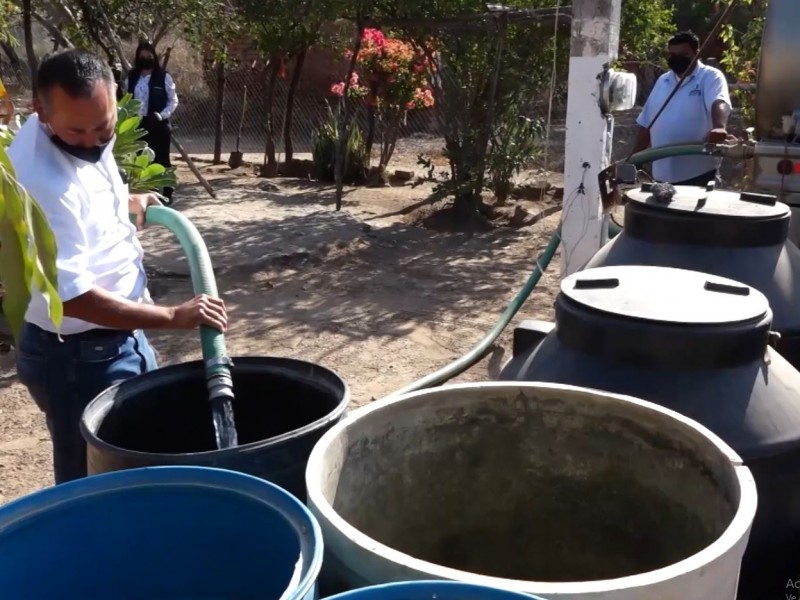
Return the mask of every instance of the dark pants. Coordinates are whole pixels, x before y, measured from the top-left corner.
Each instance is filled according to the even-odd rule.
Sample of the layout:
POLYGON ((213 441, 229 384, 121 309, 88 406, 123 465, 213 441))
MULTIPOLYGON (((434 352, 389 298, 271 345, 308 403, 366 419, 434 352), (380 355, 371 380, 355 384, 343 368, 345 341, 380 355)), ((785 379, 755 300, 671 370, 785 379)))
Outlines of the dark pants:
POLYGON ((98 330, 63 337, 64 342, 59 342, 57 336, 26 322, 21 334, 17 351, 17 369, 19 377, 40 409, 44 412, 53 445, 53 465, 56 484, 87 476, 86 445, 78 428, 85 407, 98 395, 112 385, 157 368, 156 355, 142 332, 98 330))
MULTIPOLYGON (((159 121, 152 117, 145 117, 142 121, 141 127, 146 130, 147 134, 143 139, 153 151, 155 155, 154 162, 168 168, 172 167, 170 155, 171 141, 171 136, 168 121, 159 121)), ((170 201, 174 191, 172 187, 159 190, 170 201)))
POLYGON ((675 183, 672 185, 693 186, 698 186, 705 187, 709 182, 714 181, 718 186, 720 182, 718 172, 716 169, 685 181, 675 183))

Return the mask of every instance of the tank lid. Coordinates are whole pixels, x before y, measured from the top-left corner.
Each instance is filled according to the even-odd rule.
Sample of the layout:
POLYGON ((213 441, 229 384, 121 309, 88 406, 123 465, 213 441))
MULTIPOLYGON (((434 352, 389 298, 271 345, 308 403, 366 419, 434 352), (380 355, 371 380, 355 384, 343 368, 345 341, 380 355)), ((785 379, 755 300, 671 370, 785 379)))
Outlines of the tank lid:
POLYGON ((791 212, 788 206, 777 201, 775 196, 743 192, 716 190, 711 185, 707 188, 688 186, 670 186, 666 184, 643 184, 640 188, 626 192, 628 203, 626 211, 625 232, 635 237, 655 242, 678 243, 697 245, 723 245, 743 247, 754 247, 781 244, 787 239, 791 212))
POLYGON ((737 323, 763 318, 769 311, 768 301, 764 295, 753 288, 735 281, 698 272, 672 268, 643 266, 612 266, 591 269, 571 275, 563 280, 561 286, 562 293, 572 300, 588 308, 628 318, 682 324, 719 325, 737 323))
POLYGON ((770 339, 772 313, 765 295, 753 288, 732 280, 687 270, 647 266, 612 266, 586 270, 564 278, 556 304, 556 335, 564 345, 586 353, 643 367, 688 370, 727 368, 762 359, 770 339))
POLYGON ((653 194, 653 184, 644 183, 640 188, 626 192, 626 196, 628 200, 664 210, 679 211, 694 214, 714 215, 745 219, 755 219, 780 217, 789 213, 789 207, 777 201, 776 196, 704 188, 691 186, 672 186, 676 193, 670 198, 653 194))

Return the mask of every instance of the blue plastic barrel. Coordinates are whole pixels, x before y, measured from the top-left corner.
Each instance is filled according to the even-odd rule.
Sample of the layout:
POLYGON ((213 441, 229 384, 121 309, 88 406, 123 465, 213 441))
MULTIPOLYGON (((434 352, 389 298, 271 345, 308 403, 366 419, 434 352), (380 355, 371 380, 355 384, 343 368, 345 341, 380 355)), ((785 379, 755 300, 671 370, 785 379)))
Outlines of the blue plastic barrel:
POLYGON ((332 596, 325 600, 543 600, 538 597, 523 593, 504 590, 496 588, 459 582, 437 580, 428 581, 401 582, 362 588, 332 596))
POLYGON ((320 529, 315 519, 299 501, 281 488, 255 477, 230 471, 203 467, 150 467, 98 475, 42 490, 0 507, 0 598, 19 600, 99 600, 103 599, 174 600, 313 600, 317 594, 316 580, 321 566, 323 547, 320 529))

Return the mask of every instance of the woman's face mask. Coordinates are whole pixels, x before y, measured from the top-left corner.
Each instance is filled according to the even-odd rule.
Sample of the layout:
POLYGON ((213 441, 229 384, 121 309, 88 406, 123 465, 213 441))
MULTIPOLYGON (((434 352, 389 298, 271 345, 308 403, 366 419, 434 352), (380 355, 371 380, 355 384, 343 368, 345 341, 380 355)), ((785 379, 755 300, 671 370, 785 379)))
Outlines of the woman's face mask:
POLYGON ((154 68, 155 64, 155 59, 151 56, 138 56, 135 62, 135 66, 140 69, 150 69, 154 68))

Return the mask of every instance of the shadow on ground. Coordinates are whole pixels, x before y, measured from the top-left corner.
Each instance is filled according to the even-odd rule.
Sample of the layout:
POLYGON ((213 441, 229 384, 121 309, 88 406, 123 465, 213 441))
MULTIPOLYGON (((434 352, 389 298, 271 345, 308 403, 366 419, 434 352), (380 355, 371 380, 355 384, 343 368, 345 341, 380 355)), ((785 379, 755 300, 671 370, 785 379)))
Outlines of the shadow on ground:
MULTIPOLYGON (((294 335, 305 332, 313 345, 315 332, 334 332, 350 342, 381 336, 393 338, 409 335, 419 324, 468 322, 491 323, 505 308, 506 304, 529 275, 553 228, 548 222, 517 230, 499 228, 483 234, 436 233, 401 221, 374 227, 345 210, 336 212, 329 207, 329 187, 294 181, 284 193, 263 192, 232 186, 216 200, 193 199, 175 206, 188 212, 202 234, 214 263, 220 290, 230 307, 234 321, 247 322, 246 336, 273 338, 280 328, 294 335), (239 210, 226 210, 229 202, 250 203, 246 219, 239 210), (202 218, 207 210, 217 214, 214 220, 202 218)), ((148 266, 154 271, 153 294, 164 299, 190 294, 188 268, 181 249, 166 231, 153 231, 148 242, 148 266)), ((539 291, 530 299, 525 311, 546 312, 552 304, 552 293, 539 291)))

